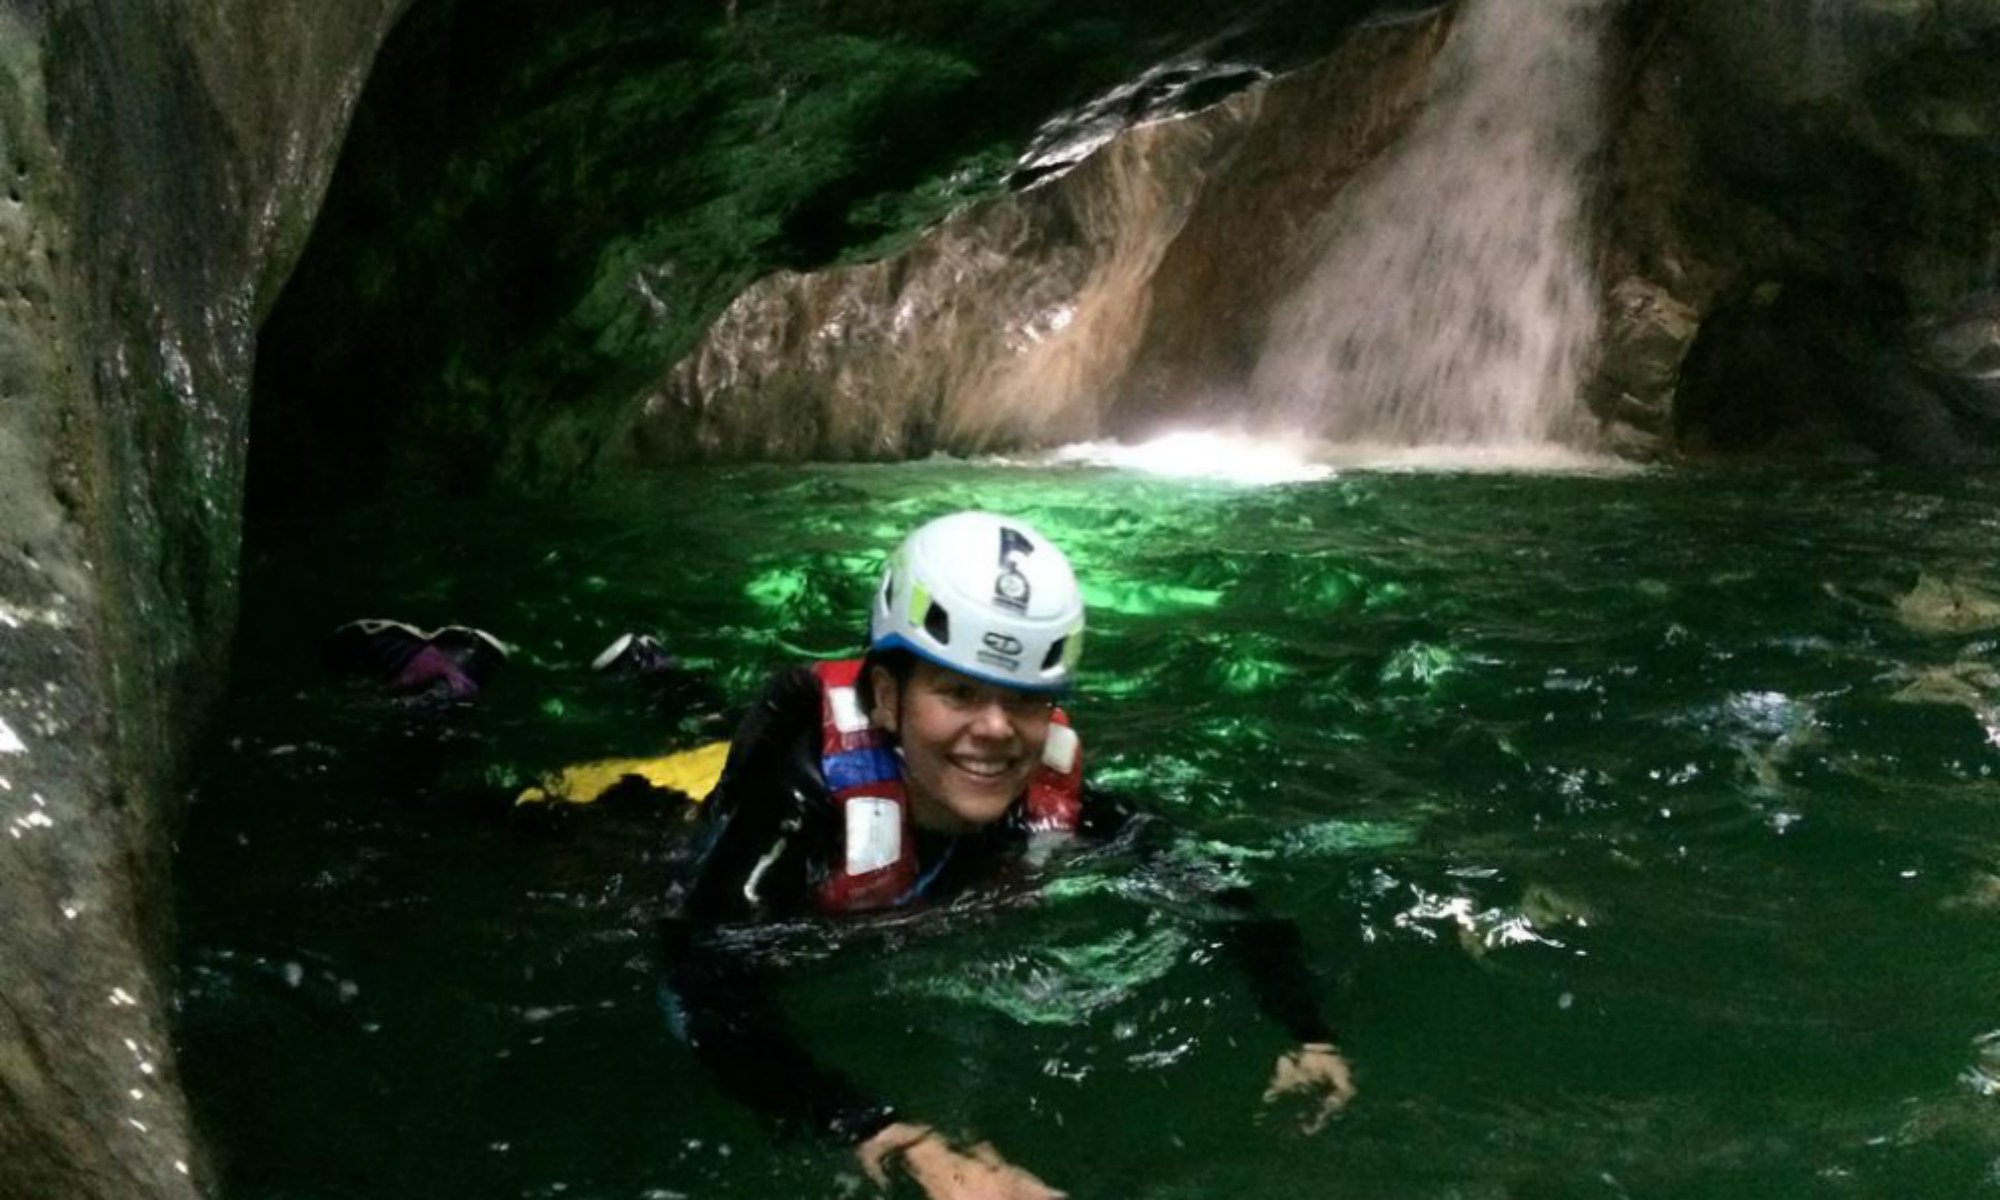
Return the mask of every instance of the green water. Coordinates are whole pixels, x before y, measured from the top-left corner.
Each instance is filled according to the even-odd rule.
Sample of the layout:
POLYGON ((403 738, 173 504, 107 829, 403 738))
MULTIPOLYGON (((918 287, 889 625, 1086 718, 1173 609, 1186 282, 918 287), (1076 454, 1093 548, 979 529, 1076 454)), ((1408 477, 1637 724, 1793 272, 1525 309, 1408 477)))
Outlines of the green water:
POLYGON ((249 565, 239 682, 200 779, 181 853, 184 1069, 219 1152, 226 1199, 840 1197, 864 1190, 840 1151, 773 1137, 710 1088, 661 1027, 649 938, 685 836, 671 816, 633 805, 550 825, 508 817, 511 791, 566 760, 691 744, 707 735, 584 665, 618 631, 653 628, 740 700, 772 665, 853 646, 877 554, 924 517, 974 504, 1026 515, 1069 549, 1093 601, 1084 690, 1072 705, 1098 779, 1145 795, 1183 831, 1188 856, 1240 876, 1300 925, 1362 1087, 1353 1109, 1314 1137, 1258 1099, 1281 1044, 1202 925, 1105 860, 1083 863, 1029 908, 930 914, 889 940, 801 956, 785 1005, 822 1054, 933 1122, 990 1136, 1012 1158, 1078 1197, 1958 1196, 2000 1192, 2000 675, 1996 567, 2000 480, 1858 474, 1523 476, 1352 474, 1319 483, 1251 490, 1106 472, 926 466, 703 471, 537 505, 375 510, 331 528, 279 530, 249 565), (479 624, 521 650, 478 707, 444 713, 403 710, 325 681, 312 659, 318 634, 355 615, 479 624))

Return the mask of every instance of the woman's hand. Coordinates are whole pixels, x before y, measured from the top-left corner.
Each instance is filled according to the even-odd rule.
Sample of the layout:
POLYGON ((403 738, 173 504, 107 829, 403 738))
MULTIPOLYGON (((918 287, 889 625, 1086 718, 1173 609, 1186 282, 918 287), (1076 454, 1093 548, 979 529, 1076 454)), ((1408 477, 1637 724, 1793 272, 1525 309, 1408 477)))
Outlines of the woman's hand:
POLYGON ((864 1171, 880 1186, 888 1186, 888 1169, 898 1161, 931 1200, 1064 1200, 1067 1194, 1051 1188, 1032 1174, 1005 1161, 990 1143, 981 1142, 963 1153, 930 1127, 898 1122, 886 1127, 855 1149, 864 1171))
POLYGON ((1318 1105, 1301 1124, 1302 1133, 1315 1134, 1334 1115, 1346 1106, 1356 1093, 1350 1066, 1332 1043, 1305 1043, 1280 1057, 1263 1098, 1267 1102, 1291 1095, 1318 1096, 1318 1105))

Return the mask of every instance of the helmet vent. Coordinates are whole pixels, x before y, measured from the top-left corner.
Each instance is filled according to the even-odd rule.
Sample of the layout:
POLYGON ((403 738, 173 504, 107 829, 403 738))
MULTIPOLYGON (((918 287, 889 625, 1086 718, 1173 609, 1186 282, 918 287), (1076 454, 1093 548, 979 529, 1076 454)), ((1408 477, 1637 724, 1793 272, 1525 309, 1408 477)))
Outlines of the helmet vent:
POLYGON ((942 645, 950 644, 950 622, 948 613, 939 605, 934 600, 927 609, 923 623, 924 630, 937 642, 942 645))
POLYGON ((1068 638, 1063 637, 1055 640, 1051 645, 1041 665, 1041 670, 1046 671, 1053 669, 1061 662, 1063 654, 1068 638))

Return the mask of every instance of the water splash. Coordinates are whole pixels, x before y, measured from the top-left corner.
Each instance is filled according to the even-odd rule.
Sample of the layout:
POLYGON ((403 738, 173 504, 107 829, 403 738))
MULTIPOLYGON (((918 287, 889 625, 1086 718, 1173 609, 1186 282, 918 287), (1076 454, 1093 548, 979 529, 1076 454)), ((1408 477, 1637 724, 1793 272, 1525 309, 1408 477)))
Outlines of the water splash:
POLYGON ((1566 446, 1552 442, 1522 443, 1395 445, 1362 440, 1322 449, 1314 456, 1339 471, 1367 471, 1375 473, 1531 474, 1584 474, 1596 476, 1618 476, 1642 473, 1645 468, 1584 447, 1566 446))
POLYGON ((1434 93, 1404 140, 1349 186, 1322 219, 1316 267, 1276 311, 1252 381, 1251 407, 1271 427, 1302 429, 1337 441, 1395 445, 1582 446, 1589 438, 1577 396, 1599 324, 1597 292, 1588 257, 1585 166, 1600 143, 1599 92, 1609 15, 1617 0, 1470 0, 1439 63, 1434 93))
POLYGON ((1633 474, 1644 468, 1583 449, 1555 444, 1415 445, 1365 441, 1336 444, 1294 434, 1258 435, 1235 430, 1183 430, 1136 443, 1107 440, 1075 443, 1029 458, 988 457, 977 461, 989 465, 1108 467, 1164 477, 1253 486, 1319 482, 1349 471, 1388 472, 1633 474))
POLYGON ((1234 433, 1192 430, 1170 433, 1132 446, 1114 441, 1078 443, 1055 450, 1044 461, 1054 465, 1074 464, 1116 467, 1172 477, 1209 479, 1253 485, 1318 481, 1334 474, 1330 467, 1310 461, 1306 452, 1295 441, 1269 439, 1234 433))

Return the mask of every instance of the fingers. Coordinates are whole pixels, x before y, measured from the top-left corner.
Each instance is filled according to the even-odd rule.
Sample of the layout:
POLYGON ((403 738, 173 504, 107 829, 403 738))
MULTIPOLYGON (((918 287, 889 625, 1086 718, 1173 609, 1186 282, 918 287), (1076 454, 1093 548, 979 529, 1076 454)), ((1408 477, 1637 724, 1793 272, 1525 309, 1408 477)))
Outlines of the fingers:
POLYGON ((1336 1091, 1325 1096, 1316 1110, 1300 1122, 1300 1131, 1307 1136, 1316 1134, 1327 1125, 1330 1120, 1347 1106, 1350 1095, 1336 1091))
POLYGON ((877 1187, 885 1189, 889 1186, 889 1178, 882 1160, 879 1156, 871 1159, 864 1159, 862 1163, 864 1173, 877 1187))
POLYGON ((1299 1123, 1300 1132, 1310 1135, 1318 1132, 1354 1098, 1356 1090, 1349 1065, 1337 1050, 1325 1047, 1305 1047, 1280 1057, 1262 1099, 1266 1104, 1294 1094, 1316 1092, 1318 1101, 1299 1123))
POLYGON ((855 1148, 855 1153, 866 1176, 882 1188, 889 1183, 888 1166, 897 1156, 905 1154, 918 1144, 936 1135, 931 1127, 897 1122, 885 1127, 855 1148))

